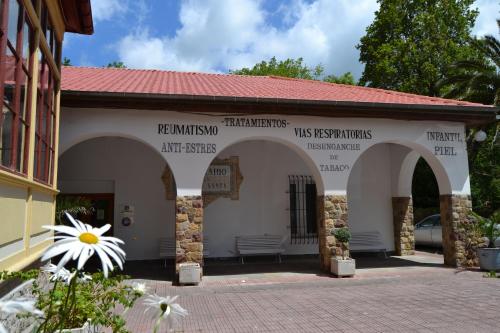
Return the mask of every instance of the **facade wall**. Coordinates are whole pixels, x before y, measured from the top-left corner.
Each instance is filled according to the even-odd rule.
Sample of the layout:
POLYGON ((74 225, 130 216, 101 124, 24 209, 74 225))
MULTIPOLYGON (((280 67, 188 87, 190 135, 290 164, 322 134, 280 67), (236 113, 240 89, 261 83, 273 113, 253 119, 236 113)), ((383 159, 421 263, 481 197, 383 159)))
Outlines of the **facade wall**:
POLYGON ((183 195, 199 195, 205 171, 213 159, 226 148, 238 142, 249 140, 268 140, 283 143, 300 155, 315 177, 322 182, 320 190, 326 194, 333 194, 346 191, 349 175, 355 162, 369 148, 379 143, 391 143, 400 144, 416 151, 426 159, 435 173, 442 194, 469 194, 470 190, 465 143, 464 125, 459 123, 420 121, 404 121, 381 119, 364 119, 330 118, 295 116, 255 116, 233 117, 198 114, 194 115, 176 112, 138 110, 86 109, 66 108, 61 119, 61 151, 66 150, 77 143, 96 136, 125 136, 145 143, 161 154, 170 165, 176 181, 178 192, 183 195), (454 135, 445 137, 446 132, 454 135))
MULTIPOLYGON (((218 158, 227 158, 231 156, 238 156, 240 169, 243 179, 240 189, 239 200, 232 200, 228 198, 219 198, 207 205, 204 211, 204 236, 208 238, 209 251, 211 256, 220 257, 230 257, 235 255, 235 237, 242 235, 260 235, 264 234, 283 235, 290 235, 290 225, 288 185, 288 175, 311 175, 309 168, 295 152, 281 144, 268 141, 247 141, 230 146, 219 154, 218 158)), ((318 244, 290 244, 289 237, 284 245, 286 250, 286 254, 318 254, 318 244)))
POLYGON ((2 224, 2 232, 0 238, 0 270, 18 270, 23 268, 36 260, 52 241, 47 239, 51 236, 50 232, 42 228, 43 225, 49 225, 53 223, 55 210, 55 190, 49 187, 26 180, 16 176, 12 177, 7 174, 0 174, 0 220, 2 224))
POLYGON ((2 213, 2 232, 0 238, 0 244, 3 244, 0 248, 0 257, 6 258, 12 255, 24 252, 25 248, 24 239, 25 241, 25 225, 27 221, 26 210, 27 193, 25 189, 18 187, 11 186, 7 184, 0 184, 0 210, 2 213))
MULTIPOLYGON (((309 171, 316 181, 318 188, 318 197, 324 198, 324 218, 320 225, 320 252, 324 268, 329 265, 328 258, 340 249, 330 234, 333 225, 347 224, 353 231, 379 230, 388 250, 395 250, 395 232, 410 237, 411 230, 394 224, 395 216, 392 203, 394 197, 408 197, 414 166, 419 156, 425 158, 436 176, 441 195, 469 195, 470 191, 464 128, 463 124, 447 122, 405 121, 374 119, 347 119, 295 116, 236 116, 192 114, 163 111, 90 109, 69 108, 63 111, 61 134, 61 152, 89 138, 104 136, 124 136, 143 143, 159 153, 171 168, 177 188, 177 198, 201 197, 204 174, 215 157, 230 157, 235 152, 243 153, 241 167, 243 176, 254 180, 246 186, 244 178, 238 203, 222 198, 207 204, 200 227, 210 244, 222 239, 218 231, 223 230, 231 235, 219 248, 211 251, 211 255, 222 256, 230 252, 233 234, 243 232, 278 233, 286 224, 286 215, 281 210, 287 200, 280 193, 280 178, 297 169, 309 171), (249 160, 245 161, 246 143, 259 141, 268 142, 255 150, 248 149, 249 160), (270 142, 283 145, 286 149, 274 151, 270 142), (246 229, 250 224, 249 217, 259 221, 251 230, 246 229), (258 173, 255 164, 267 166, 265 173, 258 173), (270 200, 262 200, 262 191, 272 195, 270 200), (251 193, 252 202, 245 203, 246 193, 251 193), (286 159, 294 154, 301 163, 286 159), (273 225, 267 223, 268 218, 275 220, 273 225), (273 174, 275 166, 282 169, 273 174), (349 215, 345 212, 349 206, 349 215)), ((309 249, 300 249, 295 253, 305 253, 309 249)), ((402 220, 410 220, 406 213, 402 220)), ((179 245, 177 250, 186 249, 179 245)), ((399 239, 398 247, 403 245, 399 239)))
POLYGON ((358 159, 350 173, 347 194, 349 209, 349 227, 352 232, 371 231, 379 231, 381 235, 382 240, 388 251, 393 251, 395 248, 392 210, 391 179, 391 154, 390 145, 386 144, 380 144, 369 149, 358 159))

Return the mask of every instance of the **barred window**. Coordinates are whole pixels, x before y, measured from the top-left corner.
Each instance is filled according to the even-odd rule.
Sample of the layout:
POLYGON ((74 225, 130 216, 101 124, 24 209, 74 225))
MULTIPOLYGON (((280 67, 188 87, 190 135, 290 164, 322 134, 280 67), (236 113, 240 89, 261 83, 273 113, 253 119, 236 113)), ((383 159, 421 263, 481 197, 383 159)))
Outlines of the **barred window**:
POLYGON ((289 176, 289 191, 290 233, 291 231, 290 238, 292 244, 303 244, 318 243, 318 232, 317 209, 316 203, 317 197, 317 192, 316 185, 312 176, 296 175, 289 176))

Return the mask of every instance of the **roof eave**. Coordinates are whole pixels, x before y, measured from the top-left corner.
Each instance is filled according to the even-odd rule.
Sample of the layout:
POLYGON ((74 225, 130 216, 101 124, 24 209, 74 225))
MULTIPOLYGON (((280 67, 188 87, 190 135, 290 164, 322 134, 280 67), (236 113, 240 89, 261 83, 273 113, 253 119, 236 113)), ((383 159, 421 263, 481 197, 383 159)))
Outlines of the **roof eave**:
POLYGON ((92 13, 90 0, 59 0, 64 16, 65 23, 66 29, 65 27, 66 32, 70 32, 89 35, 93 34, 94 30, 93 23, 92 13))
POLYGON ((331 117, 357 117, 414 120, 436 120, 462 122, 470 126, 484 125, 495 121, 499 108, 488 106, 403 104, 341 101, 332 101, 270 98, 218 96, 190 95, 173 95, 142 93, 97 92, 72 91, 64 90, 61 97, 61 105, 68 107, 105 108, 152 109, 172 110, 190 112, 213 112, 236 113, 301 115, 331 117))

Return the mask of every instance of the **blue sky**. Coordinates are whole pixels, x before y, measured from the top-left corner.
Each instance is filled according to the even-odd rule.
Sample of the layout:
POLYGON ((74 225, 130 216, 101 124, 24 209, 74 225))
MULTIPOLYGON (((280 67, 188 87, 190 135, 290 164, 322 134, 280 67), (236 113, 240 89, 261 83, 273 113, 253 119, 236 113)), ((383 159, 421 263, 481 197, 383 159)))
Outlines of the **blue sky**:
MULTIPOLYGON (((92 0, 95 35, 85 36, 66 34, 65 38, 63 56, 70 58, 73 65, 88 66, 103 66, 113 61, 121 61, 131 68, 153 68, 185 71, 226 72, 231 69, 251 66, 257 62, 275 56, 280 59, 302 57, 310 67, 320 63, 325 67, 325 73, 340 74, 350 70, 358 78, 363 68, 358 61, 359 55, 355 47, 366 28, 372 21, 378 6, 375 0, 169 0, 92 0)), ((477 0, 475 5, 480 9, 480 15, 472 32, 479 36, 490 34, 497 35, 496 19, 499 15, 500 6, 496 0, 477 0)))

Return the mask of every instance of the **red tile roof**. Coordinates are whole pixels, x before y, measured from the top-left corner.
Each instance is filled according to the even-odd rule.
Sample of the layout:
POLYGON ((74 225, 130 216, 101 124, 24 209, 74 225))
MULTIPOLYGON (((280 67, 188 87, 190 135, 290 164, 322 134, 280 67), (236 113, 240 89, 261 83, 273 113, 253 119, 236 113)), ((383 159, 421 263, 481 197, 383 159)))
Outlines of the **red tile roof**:
POLYGON ((411 105, 450 106, 485 106, 480 104, 440 98, 424 96, 379 89, 339 84, 334 84, 317 81, 269 76, 248 76, 151 70, 104 68, 76 67, 63 67, 62 74, 62 90, 95 93, 115 93, 177 95, 194 96, 254 98, 268 98, 288 100, 351 102, 380 103, 411 105))

